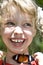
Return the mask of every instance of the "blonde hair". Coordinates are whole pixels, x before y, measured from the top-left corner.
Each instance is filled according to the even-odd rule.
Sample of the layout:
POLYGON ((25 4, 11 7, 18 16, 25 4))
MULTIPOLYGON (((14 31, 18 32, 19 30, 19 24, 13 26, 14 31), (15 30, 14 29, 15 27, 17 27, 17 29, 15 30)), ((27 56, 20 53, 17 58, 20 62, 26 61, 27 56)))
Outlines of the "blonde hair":
MULTIPOLYGON (((7 16, 7 19, 11 14, 11 10, 13 15, 13 11, 15 11, 14 6, 15 6, 25 13, 31 14, 36 20, 37 16, 36 18, 37 12, 37 6, 33 0, 6 0, 2 2, 4 3, 1 4, 1 10, 0 10, 2 13, 1 12, 1 17, 3 18, 7 16)), ((2 19, 2 20, 3 20, 4 19, 2 19)))

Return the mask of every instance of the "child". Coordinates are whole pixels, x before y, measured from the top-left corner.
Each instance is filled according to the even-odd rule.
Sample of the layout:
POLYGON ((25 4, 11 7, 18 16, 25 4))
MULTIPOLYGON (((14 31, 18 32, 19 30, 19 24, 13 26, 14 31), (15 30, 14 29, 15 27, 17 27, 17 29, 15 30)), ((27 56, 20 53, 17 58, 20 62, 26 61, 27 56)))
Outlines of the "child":
POLYGON ((1 6, 1 10, 0 11, 2 12, 1 17, 1 25, 2 23, 1 28, 1 35, 4 42, 7 48, 7 51, 6 60, 4 61, 3 62, 4 65, 37 65, 35 62, 33 57, 29 55, 28 48, 28 47, 31 43, 36 33, 35 22, 36 24, 37 18, 37 5, 31 0, 9 0, 7 1, 3 1, 2 5, 1 6))

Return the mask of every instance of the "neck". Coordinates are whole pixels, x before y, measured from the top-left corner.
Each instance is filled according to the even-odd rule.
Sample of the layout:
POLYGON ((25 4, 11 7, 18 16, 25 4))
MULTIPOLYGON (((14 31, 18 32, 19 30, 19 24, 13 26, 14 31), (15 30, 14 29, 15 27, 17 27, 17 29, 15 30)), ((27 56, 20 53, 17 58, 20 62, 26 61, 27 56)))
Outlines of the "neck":
MULTIPOLYGON (((17 54, 10 52, 8 49, 6 60, 7 63, 14 65, 21 65, 19 64, 15 61, 12 59, 12 56, 17 54)), ((29 52, 28 54, 28 49, 27 49, 20 54, 27 54, 28 56, 29 52)))

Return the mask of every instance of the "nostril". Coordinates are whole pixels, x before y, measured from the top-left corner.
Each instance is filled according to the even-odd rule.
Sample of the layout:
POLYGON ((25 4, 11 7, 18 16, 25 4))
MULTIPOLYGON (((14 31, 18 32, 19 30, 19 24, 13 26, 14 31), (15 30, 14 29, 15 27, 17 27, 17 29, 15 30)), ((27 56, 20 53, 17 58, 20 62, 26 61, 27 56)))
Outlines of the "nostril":
POLYGON ((15 33, 11 35, 11 38, 23 38, 23 34, 19 34, 15 33))
POLYGON ((11 38, 18 37, 22 37, 23 35, 23 33, 20 33, 13 31, 11 35, 11 38))
POLYGON ((20 33, 14 33, 14 32, 11 34, 11 38, 24 38, 24 34, 20 33))

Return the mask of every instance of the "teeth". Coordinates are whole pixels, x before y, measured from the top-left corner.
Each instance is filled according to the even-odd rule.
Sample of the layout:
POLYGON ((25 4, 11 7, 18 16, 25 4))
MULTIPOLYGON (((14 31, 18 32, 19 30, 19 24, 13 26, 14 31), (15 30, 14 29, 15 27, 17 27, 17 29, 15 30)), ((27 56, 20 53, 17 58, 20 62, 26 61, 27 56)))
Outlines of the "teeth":
POLYGON ((12 41, 17 43, 18 42, 23 42, 23 40, 16 40, 12 39, 12 41))
POLYGON ((17 42, 17 40, 12 40, 13 42, 17 42))
POLYGON ((20 40, 17 40, 17 42, 20 42, 20 40))

